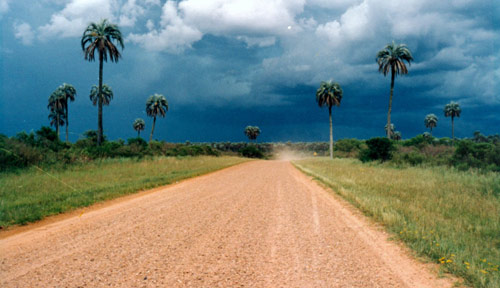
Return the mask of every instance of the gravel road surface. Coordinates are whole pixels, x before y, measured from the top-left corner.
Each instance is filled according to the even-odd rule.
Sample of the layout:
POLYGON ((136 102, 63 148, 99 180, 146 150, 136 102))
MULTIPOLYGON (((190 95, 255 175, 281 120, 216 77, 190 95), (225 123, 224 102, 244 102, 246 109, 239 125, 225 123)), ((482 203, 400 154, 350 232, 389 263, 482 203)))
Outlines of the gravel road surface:
POLYGON ((417 262, 399 245, 387 240, 388 236, 343 201, 329 193, 286 161, 253 161, 169 186, 116 203, 18 233, 0 240, 0 287, 417 287, 450 287, 452 283, 449 279, 438 279, 428 266, 417 262))

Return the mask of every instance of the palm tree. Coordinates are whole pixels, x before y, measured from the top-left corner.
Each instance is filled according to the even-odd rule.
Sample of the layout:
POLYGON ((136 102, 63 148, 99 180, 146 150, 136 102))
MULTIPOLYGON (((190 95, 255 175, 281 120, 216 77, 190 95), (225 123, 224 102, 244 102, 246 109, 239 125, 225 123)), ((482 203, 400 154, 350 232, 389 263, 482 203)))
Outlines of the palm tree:
POLYGON ((424 120, 424 124, 426 128, 430 128, 430 133, 432 137, 432 129, 436 127, 437 127, 438 117, 434 114, 427 114, 424 120))
MULTIPOLYGON (((81 46, 85 56, 85 60, 91 61, 95 61, 95 51, 98 50, 99 62, 99 91, 98 95, 102 95, 103 81, 103 61, 107 62, 108 54, 111 62, 117 62, 121 55, 117 47, 113 44, 113 40, 124 49, 122 34, 117 25, 109 23, 106 18, 99 23, 90 23, 85 30, 81 39, 81 46)), ((100 146, 103 138, 102 111, 102 97, 98 97, 98 133, 97 144, 100 146)))
POLYGON ((386 130, 386 134, 387 134, 388 128, 389 127, 390 127, 390 131, 391 135, 395 132, 395 126, 392 122, 390 125, 390 126, 387 125, 387 123, 384 127, 385 132, 386 130))
POLYGON ((452 125, 452 145, 454 142, 454 138, 455 140, 454 133, 454 118, 456 117, 460 117, 461 109, 459 105, 459 103, 452 101, 444 106, 444 113, 445 117, 451 117, 452 125))
POLYGON ((317 89, 316 96, 316 100, 320 108, 321 106, 327 106, 329 110, 330 137, 330 158, 333 159, 333 141, 332 118, 332 106, 339 106, 343 96, 343 92, 339 84, 330 80, 329 82, 322 81, 319 88, 317 89))
POLYGON ((138 137, 140 137, 140 131, 145 129, 145 121, 141 118, 137 118, 133 123, 133 127, 138 133, 138 137))
POLYGON ((146 104, 146 111, 147 115, 154 118, 151 132, 149 142, 151 142, 152 141, 155 125, 157 115, 164 117, 169 108, 168 103, 166 99, 163 95, 154 93, 156 94, 152 95, 147 99, 146 104))
POLYGON ((259 135, 260 135, 261 131, 259 127, 257 126, 248 126, 244 129, 244 133, 249 139, 250 140, 256 140, 259 135))
POLYGON ((392 134, 392 139, 397 141, 401 140, 402 136, 401 132, 399 131, 394 131, 392 134))
POLYGON ((68 124, 69 126, 68 111, 69 109, 68 100, 72 102, 73 101, 75 100, 76 93, 77 93, 75 88, 72 85, 64 83, 58 88, 60 90, 63 96, 64 100, 64 114, 66 129, 66 142, 68 142, 68 124))
MULTIPOLYGON (((377 53, 376 60, 379 66, 379 72, 384 74, 385 77, 390 71, 391 75, 391 84, 389 104, 387 120, 387 125, 390 125, 391 121, 392 100, 393 96, 395 78, 397 74, 402 74, 400 75, 408 74, 408 70, 403 61, 407 61, 410 66, 413 59, 411 52, 405 44, 397 44, 393 41, 391 44, 387 44, 383 50, 381 50, 377 53)), ((386 129, 387 133, 387 138, 391 139, 391 131, 386 129)))
POLYGON ((61 126, 65 125, 64 117, 64 113, 63 110, 51 110, 49 114, 48 118, 50 121, 50 125, 56 127, 56 133, 59 133, 59 126, 61 126))
POLYGON ((53 125, 56 127, 56 131, 58 139, 59 139, 59 129, 60 123, 65 121, 61 121, 62 118, 64 118, 64 96, 61 90, 60 89, 56 89, 49 97, 48 102, 48 106, 46 107, 50 110, 51 114, 49 115, 49 119, 53 119, 54 118, 56 120, 51 121, 51 125, 53 125))
MULTIPOLYGON (((102 94, 102 101, 99 101, 99 90, 98 86, 94 85, 92 86, 89 97, 95 107, 98 103, 101 103, 101 105, 109 105, 111 100, 112 100, 114 95, 112 89, 107 84, 103 84, 102 89, 101 96, 102 94)), ((101 117, 102 115, 102 108, 101 110, 101 117)))

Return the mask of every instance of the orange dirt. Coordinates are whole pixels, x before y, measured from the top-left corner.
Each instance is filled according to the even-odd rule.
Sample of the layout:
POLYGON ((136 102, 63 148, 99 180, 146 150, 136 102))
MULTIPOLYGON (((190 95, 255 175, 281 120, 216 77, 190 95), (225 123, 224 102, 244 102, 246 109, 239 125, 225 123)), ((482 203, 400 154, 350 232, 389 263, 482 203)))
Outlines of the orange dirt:
POLYGON ((423 265, 412 259, 401 247, 387 240, 387 235, 375 227, 341 200, 337 199, 285 161, 254 161, 196 178, 124 201, 13 235, 0 240, 0 287, 98 287, 102 286, 125 287, 451 287, 453 283, 448 279, 439 279, 423 265))

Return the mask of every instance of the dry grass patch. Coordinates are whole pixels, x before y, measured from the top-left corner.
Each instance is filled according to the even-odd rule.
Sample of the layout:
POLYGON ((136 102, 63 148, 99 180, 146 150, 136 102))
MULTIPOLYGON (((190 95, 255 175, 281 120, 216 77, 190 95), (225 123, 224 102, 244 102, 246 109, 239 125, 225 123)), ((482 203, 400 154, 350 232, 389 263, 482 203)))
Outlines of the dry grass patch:
POLYGON ((476 287, 500 287, 500 175, 496 173, 487 173, 461 172, 445 167, 399 169, 378 164, 364 164, 354 159, 336 159, 316 158, 293 162, 297 167, 329 186, 337 193, 355 205, 365 213, 383 224, 398 238, 405 242, 420 255, 425 255, 442 266, 443 271, 450 272, 462 277, 470 284, 476 287))

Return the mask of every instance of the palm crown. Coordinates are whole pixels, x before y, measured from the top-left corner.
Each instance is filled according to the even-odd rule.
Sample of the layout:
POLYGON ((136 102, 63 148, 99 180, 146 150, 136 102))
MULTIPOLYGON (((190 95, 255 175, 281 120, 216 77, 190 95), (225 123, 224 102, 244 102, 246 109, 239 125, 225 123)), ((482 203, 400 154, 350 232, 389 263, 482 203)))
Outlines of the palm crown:
POLYGON ((424 120, 425 127, 430 128, 432 132, 432 127, 433 128, 435 128, 437 126, 438 118, 435 114, 427 114, 424 120))
POLYGON ((254 140, 260 135, 261 131, 259 127, 255 126, 247 126, 244 131, 244 133, 250 140, 254 140))
POLYGON ((411 52, 408 47, 404 44, 397 44, 393 41, 391 44, 387 44, 384 49, 377 53, 376 60, 379 66, 379 72, 383 73, 385 77, 389 72, 394 72, 395 75, 402 74, 407 74, 408 70, 404 62, 405 60, 410 66, 413 59, 411 52))
POLYGON ((445 105, 444 111, 445 117, 449 117, 451 116, 452 118, 456 117, 460 117, 461 109, 459 105, 459 103, 451 101, 450 103, 445 105))
POLYGON ((317 89, 316 96, 316 101, 320 107, 324 106, 328 106, 330 108, 333 106, 339 106, 343 96, 342 90, 339 84, 332 81, 327 81, 329 82, 322 81, 319 88, 317 89))
MULTIPOLYGON (((112 100, 114 95, 112 89, 107 84, 103 84, 102 89, 102 104, 105 105, 109 105, 111 100, 112 100)), ((99 97, 98 98, 99 92, 98 86, 94 85, 93 85, 91 89, 89 97, 95 107, 98 103, 99 97)))
POLYGON ((133 126, 134 130, 136 130, 139 134, 140 132, 141 131, 145 129, 145 121, 143 119, 139 118, 138 118, 133 122, 133 126))
POLYGON ((154 94, 149 97, 146 102, 146 112, 148 116, 155 117, 158 115, 165 117, 166 111, 168 111, 168 103, 166 99, 163 95, 159 94, 154 94))
POLYGON ((95 50, 98 50, 100 59, 107 61, 108 55, 112 62, 117 62, 121 55, 117 48, 113 43, 113 39, 115 41, 124 49, 122 34, 117 25, 109 23, 106 18, 99 23, 90 23, 83 34, 81 41, 82 50, 85 52, 85 60, 91 61, 95 61, 95 50))

